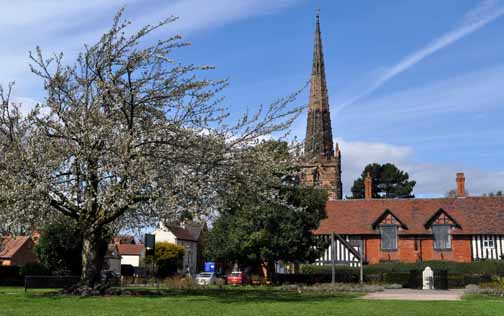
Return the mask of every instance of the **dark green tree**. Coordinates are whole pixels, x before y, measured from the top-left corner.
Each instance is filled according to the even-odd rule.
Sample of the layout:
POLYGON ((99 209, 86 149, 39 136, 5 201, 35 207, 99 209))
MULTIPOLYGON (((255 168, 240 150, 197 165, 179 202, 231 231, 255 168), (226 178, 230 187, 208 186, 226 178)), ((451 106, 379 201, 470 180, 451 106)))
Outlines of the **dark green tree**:
POLYGON ((38 243, 35 247, 35 251, 41 263, 53 272, 68 271, 75 275, 79 275, 81 270, 81 264, 82 240, 80 232, 74 223, 69 223, 70 219, 62 219, 57 222, 49 224, 41 231, 41 235, 38 243))
POLYGON ((495 197, 495 196, 499 197, 504 196, 503 191, 501 190, 496 191, 498 192, 492 192, 483 194, 483 196, 490 197, 495 197))
POLYGON ((364 181, 367 175, 370 174, 372 179, 372 198, 414 198, 412 191, 417 181, 410 181, 408 173, 399 169, 393 164, 389 163, 383 164, 373 163, 366 166, 359 179, 355 180, 351 189, 352 193, 351 199, 360 199, 364 198, 364 181))
POLYGON ((278 161, 277 168, 265 171, 265 181, 252 190, 238 184, 236 191, 229 195, 222 209, 209 234, 207 253, 208 258, 225 263, 231 263, 238 262, 242 265, 261 265, 268 268, 268 276, 273 272, 274 262, 280 260, 288 262, 311 262, 320 256, 320 250, 324 248, 325 243, 313 235, 312 231, 318 227, 321 219, 326 218, 325 207, 327 199, 327 193, 320 189, 301 186, 293 178, 296 169, 289 154, 289 148, 286 143, 278 142, 265 142, 250 151, 254 152, 269 151, 269 157, 273 157, 278 161), (269 191, 268 186, 279 185, 279 197, 269 199, 262 191, 269 191))

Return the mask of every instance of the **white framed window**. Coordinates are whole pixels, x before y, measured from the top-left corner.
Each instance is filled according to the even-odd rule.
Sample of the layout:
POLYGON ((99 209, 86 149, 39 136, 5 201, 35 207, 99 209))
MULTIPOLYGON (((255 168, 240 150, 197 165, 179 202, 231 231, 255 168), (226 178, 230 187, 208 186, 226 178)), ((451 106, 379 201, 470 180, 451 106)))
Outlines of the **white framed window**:
POLYGON ((495 240, 494 242, 493 236, 484 236, 483 239, 483 248, 486 249, 494 249, 495 247, 495 240))

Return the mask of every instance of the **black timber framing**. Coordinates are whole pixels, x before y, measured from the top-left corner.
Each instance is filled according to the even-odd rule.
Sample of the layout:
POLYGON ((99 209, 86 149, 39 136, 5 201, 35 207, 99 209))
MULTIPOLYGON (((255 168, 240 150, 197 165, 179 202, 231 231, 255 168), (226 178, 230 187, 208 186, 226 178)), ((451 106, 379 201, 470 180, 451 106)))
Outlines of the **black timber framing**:
POLYGON ((361 259, 361 257, 359 251, 355 250, 353 246, 339 234, 334 234, 334 235, 348 250, 350 252, 354 255, 356 259, 360 261, 361 259))

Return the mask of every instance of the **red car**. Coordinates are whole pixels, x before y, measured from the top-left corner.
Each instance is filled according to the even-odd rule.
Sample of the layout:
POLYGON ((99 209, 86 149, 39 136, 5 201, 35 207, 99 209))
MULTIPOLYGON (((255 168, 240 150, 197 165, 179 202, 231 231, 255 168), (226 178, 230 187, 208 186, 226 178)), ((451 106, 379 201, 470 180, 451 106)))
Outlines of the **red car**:
POLYGON ((233 285, 237 285, 248 284, 249 282, 249 280, 247 276, 244 272, 233 272, 227 276, 227 284, 233 285))

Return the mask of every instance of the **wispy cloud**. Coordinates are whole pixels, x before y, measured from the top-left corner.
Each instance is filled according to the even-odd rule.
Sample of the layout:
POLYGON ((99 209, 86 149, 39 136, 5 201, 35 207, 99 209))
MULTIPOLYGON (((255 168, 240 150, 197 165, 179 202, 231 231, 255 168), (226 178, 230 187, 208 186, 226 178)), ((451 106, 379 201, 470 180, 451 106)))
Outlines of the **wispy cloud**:
POLYGON ((114 1, 92 0, 83 1, 67 0, 19 0, 17 1, 1 1, 2 18, 0 22, 2 48, 0 50, 0 84, 13 80, 17 83, 15 93, 21 96, 37 99, 41 99, 42 85, 30 72, 28 66, 28 52, 39 45, 48 53, 64 51, 68 62, 80 50, 85 43, 93 43, 111 24, 112 18, 119 8, 126 6, 126 16, 134 21, 134 27, 154 23, 173 15, 181 18, 164 30, 170 35, 181 33, 185 36, 199 32, 209 32, 210 29, 252 17, 273 13, 298 3, 304 0, 239 0, 120 0, 114 1))
POLYGON ((374 120, 384 124, 395 124, 421 118, 427 119, 440 116, 467 113, 480 114, 503 108, 504 96, 504 64, 499 64, 431 82, 427 84, 396 91, 376 97, 372 97, 359 103, 359 111, 349 111, 339 116, 334 116, 338 120, 345 120, 355 122, 361 120, 374 120))
POLYGON ((466 36, 480 29, 486 25, 504 15, 504 5, 501 0, 485 0, 476 7, 468 12, 464 17, 460 24, 450 31, 437 38, 426 46, 402 59, 398 63, 387 69, 370 84, 370 86, 360 93, 352 97, 338 106, 335 112, 339 112, 346 107, 371 94, 382 86, 387 82, 436 52, 447 47, 466 36))
MULTIPOLYGON (((378 139, 395 144, 413 144, 419 155, 423 161, 447 161, 472 165, 478 164, 485 168, 499 168, 504 152, 504 132, 500 119, 504 114, 504 63, 431 82, 427 84, 368 98, 359 103, 358 108, 343 112, 334 117, 335 135, 354 140, 363 139, 377 141, 378 139)), ((298 136, 304 135, 305 121, 299 121, 298 136)))

